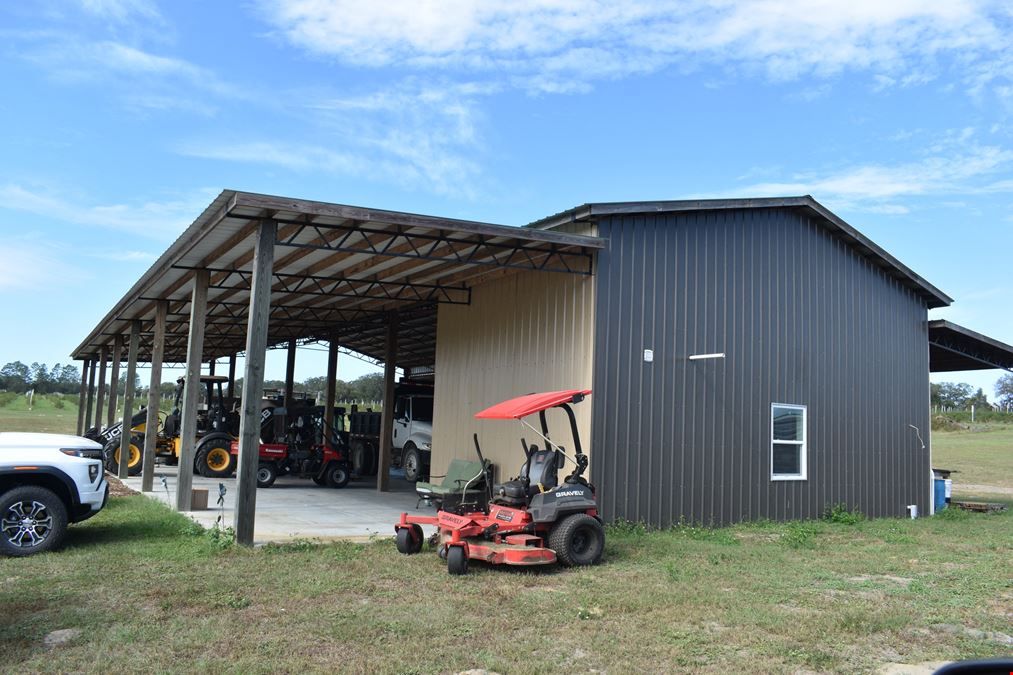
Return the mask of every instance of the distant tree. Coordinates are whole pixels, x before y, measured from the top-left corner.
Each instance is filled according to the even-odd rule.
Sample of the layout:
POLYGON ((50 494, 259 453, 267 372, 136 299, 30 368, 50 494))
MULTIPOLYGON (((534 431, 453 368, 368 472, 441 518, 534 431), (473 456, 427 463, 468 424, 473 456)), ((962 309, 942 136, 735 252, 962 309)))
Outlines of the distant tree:
POLYGON ((1013 406, 1013 373, 1007 373, 1002 376, 995 385, 995 392, 998 403, 1004 407, 1008 407, 1013 406))
POLYGON ((980 409, 990 407, 987 397, 984 393, 982 388, 978 388, 977 392, 973 396, 969 397, 965 403, 966 408, 973 406, 977 409, 980 409))
POLYGON ((377 401, 383 399, 384 389, 384 376, 380 373, 376 373, 361 376, 351 383, 353 397, 362 400, 377 401))
POLYGON ((22 393, 28 389, 31 378, 30 367, 19 361, 8 363, 0 370, 0 388, 11 391, 22 393))
POLYGON ((968 402, 972 395, 973 389, 969 384, 963 383, 951 383, 945 382, 932 386, 932 404, 948 408, 966 408, 968 402))
POLYGON ((30 376, 29 385, 36 393, 41 394, 49 393, 50 387, 50 378, 46 365, 37 362, 33 362, 30 367, 30 376))
POLYGON ((61 367, 58 377, 51 373, 51 376, 58 379, 60 391, 65 394, 71 394, 79 391, 81 373, 77 367, 70 364, 61 367))

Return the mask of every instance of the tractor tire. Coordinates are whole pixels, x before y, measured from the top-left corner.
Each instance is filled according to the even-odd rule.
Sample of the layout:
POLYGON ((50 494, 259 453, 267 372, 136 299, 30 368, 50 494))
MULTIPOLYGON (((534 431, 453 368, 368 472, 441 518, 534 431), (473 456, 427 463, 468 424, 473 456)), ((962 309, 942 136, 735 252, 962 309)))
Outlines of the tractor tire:
POLYGON ((604 547, 604 529, 598 520, 586 514, 579 513, 567 516, 553 527, 548 536, 548 547, 554 551, 560 564, 567 567, 593 565, 600 561, 604 547))
POLYGON ((416 524, 411 524, 410 527, 398 529, 396 537, 396 547, 399 552, 406 555, 411 555, 419 553, 422 549, 424 536, 421 527, 416 524))
POLYGON ((264 462, 259 464, 256 476, 258 488, 268 488, 272 486, 277 477, 277 469, 273 463, 269 462, 264 462))
POLYGON ((54 549, 62 543, 67 531, 68 519, 65 503, 53 492, 41 486, 28 485, 14 488, 0 495, 0 553, 14 557, 21 557, 54 549))
POLYGON ((195 463, 198 472, 201 476, 209 478, 226 478, 231 477, 235 469, 236 457, 230 453, 230 449, 219 442, 212 441, 198 451, 195 463))
POLYGON ((362 440, 355 440, 350 444, 352 467, 356 474, 360 476, 368 475, 368 455, 366 445, 362 440))
MULTIPOLYGON (((143 435, 135 434, 131 436, 128 448, 129 452, 127 469, 129 476, 135 476, 141 473, 143 465, 143 451, 144 439, 143 435)), ((114 475, 118 474, 119 469, 120 449, 120 439, 108 443, 105 448, 105 456, 107 457, 106 466, 107 470, 114 475)))
POLYGON ((413 483, 420 480, 421 466, 421 458, 419 450, 413 443, 409 442, 404 447, 401 461, 401 465, 404 470, 406 480, 413 483))
POLYGON ((448 573, 452 575, 464 575, 468 573, 469 561, 463 546, 450 546, 447 551, 447 559, 448 573))
POLYGON ((342 488, 346 486, 350 479, 350 473, 347 467, 341 462, 332 462, 327 469, 325 473, 326 483, 333 488, 342 488))

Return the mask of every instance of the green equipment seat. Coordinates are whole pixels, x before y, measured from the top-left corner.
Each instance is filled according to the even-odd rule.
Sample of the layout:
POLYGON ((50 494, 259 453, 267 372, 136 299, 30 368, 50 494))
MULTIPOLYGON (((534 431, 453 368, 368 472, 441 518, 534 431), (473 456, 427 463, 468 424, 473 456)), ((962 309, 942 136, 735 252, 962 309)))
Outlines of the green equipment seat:
POLYGON ((418 497, 416 509, 422 501, 435 502, 438 507, 449 497, 456 497, 463 502, 481 498, 485 495, 486 483, 491 466, 490 462, 471 461, 460 459, 453 459, 447 468, 447 472, 440 483, 426 482, 416 482, 416 490, 418 497))

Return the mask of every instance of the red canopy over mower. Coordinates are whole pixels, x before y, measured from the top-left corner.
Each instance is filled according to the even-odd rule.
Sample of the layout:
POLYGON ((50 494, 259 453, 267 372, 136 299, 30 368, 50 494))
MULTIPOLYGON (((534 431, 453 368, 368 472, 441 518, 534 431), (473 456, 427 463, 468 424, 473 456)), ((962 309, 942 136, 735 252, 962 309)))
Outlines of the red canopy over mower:
MULTIPOLYGON (((479 501, 465 497, 474 493, 462 487, 462 498, 452 509, 440 510, 434 517, 404 513, 395 527, 397 549, 404 554, 418 553, 423 545, 422 525, 438 526, 437 542, 439 555, 446 560, 450 574, 466 574, 471 559, 489 563, 526 566, 559 563, 566 566, 589 565, 599 563, 604 547, 604 533, 595 497, 595 488, 582 475, 588 466, 588 457, 582 450, 572 405, 582 402, 591 390, 569 390, 526 395, 505 401, 475 414, 476 419, 518 419, 542 439, 543 447, 521 440, 525 458, 518 477, 495 486, 487 477, 485 498, 479 501), (569 419, 574 445, 573 458, 550 439, 545 412, 551 408, 561 408, 569 419), (574 464, 574 470, 559 484, 558 473, 568 460, 574 464), (539 413, 540 431, 522 418, 539 413)), ((476 433, 474 438, 476 451, 483 466, 489 466, 483 457, 476 433)))

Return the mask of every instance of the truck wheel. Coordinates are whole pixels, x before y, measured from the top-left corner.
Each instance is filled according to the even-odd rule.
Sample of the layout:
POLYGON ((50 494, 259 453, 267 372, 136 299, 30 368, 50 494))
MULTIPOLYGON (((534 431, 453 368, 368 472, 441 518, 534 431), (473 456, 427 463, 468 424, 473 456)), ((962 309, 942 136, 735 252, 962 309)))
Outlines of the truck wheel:
POLYGON ((277 470, 274 464, 266 462, 259 464, 256 476, 257 478, 257 488, 267 488, 272 486, 277 477, 277 470))
POLYGON ((61 499, 50 490, 40 486, 28 485, 15 488, 0 496, 0 551, 6 555, 18 557, 51 550, 59 546, 66 534, 68 520, 66 507, 61 499))
POLYGON ((234 471, 235 458, 231 453, 229 447, 223 445, 218 441, 212 441, 200 449, 197 455, 196 462, 198 473, 202 476, 210 478, 226 478, 231 476, 234 471))
POLYGON ((452 575, 463 575, 468 573, 468 557, 463 546, 450 546, 447 552, 447 557, 448 573, 452 575))
POLYGON ((351 445, 351 453, 352 467, 356 474, 360 476, 368 475, 367 451, 365 443, 360 440, 354 440, 351 445))
POLYGON ((406 555, 412 555, 420 552, 423 544, 423 532, 421 527, 416 524, 411 524, 410 526, 398 529, 396 536, 396 547, 399 552, 406 555))
POLYGON ((597 564, 601 558, 604 547, 604 531, 600 521, 586 514, 580 513, 569 515, 555 525, 549 534, 547 546, 556 553, 557 559, 563 566, 580 566, 597 564))
POLYGON ((405 478, 410 482, 417 482, 420 478, 420 470, 421 464, 420 453, 414 444, 410 442, 405 445, 401 463, 405 473, 405 478))
POLYGON ((350 479, 350 474, 346 466, 341 462, 333 462, 328 468, 325 475, 327 484, 334 488, 342 488, 346 486, 350 479))

